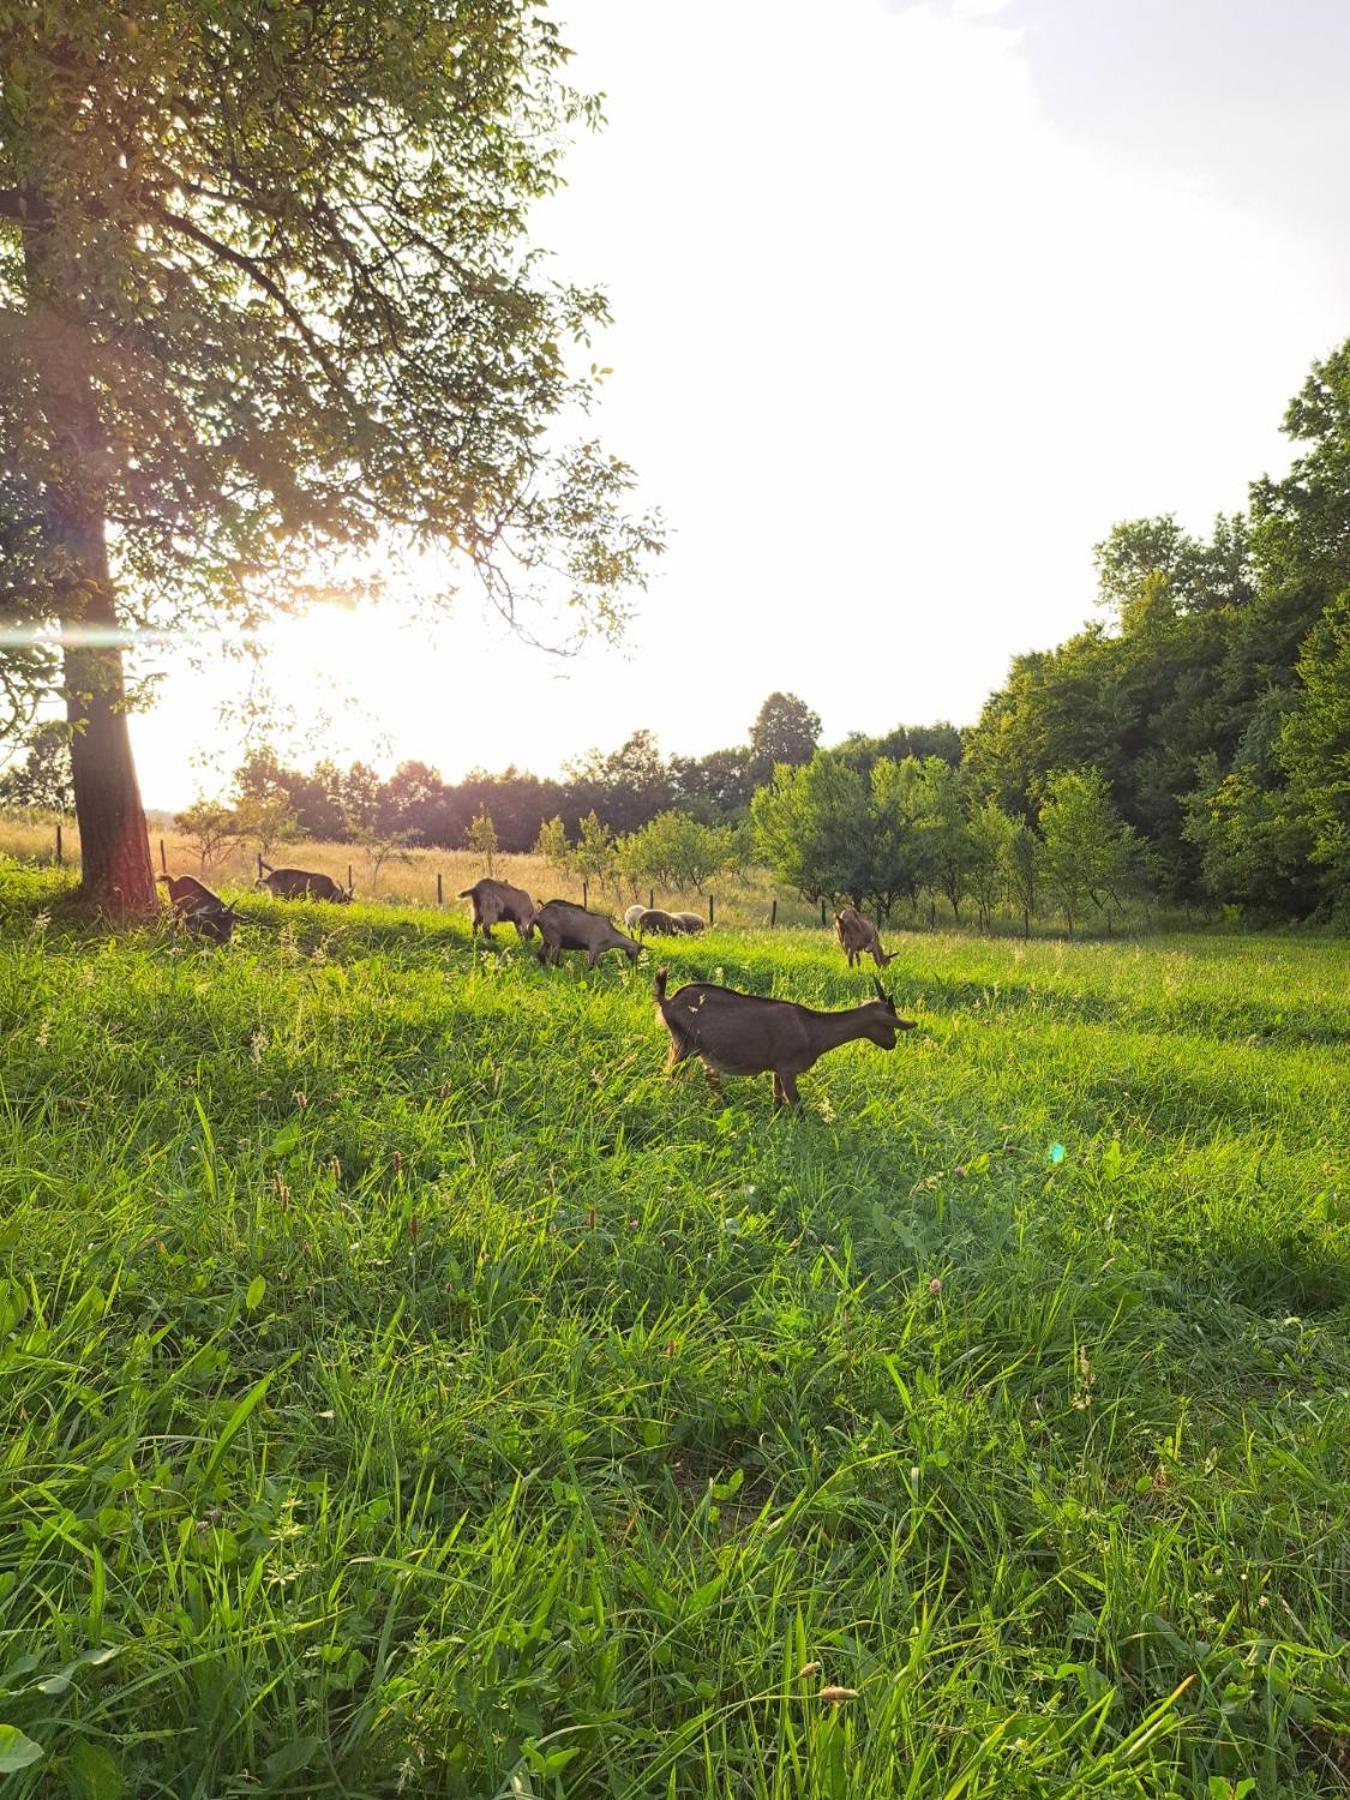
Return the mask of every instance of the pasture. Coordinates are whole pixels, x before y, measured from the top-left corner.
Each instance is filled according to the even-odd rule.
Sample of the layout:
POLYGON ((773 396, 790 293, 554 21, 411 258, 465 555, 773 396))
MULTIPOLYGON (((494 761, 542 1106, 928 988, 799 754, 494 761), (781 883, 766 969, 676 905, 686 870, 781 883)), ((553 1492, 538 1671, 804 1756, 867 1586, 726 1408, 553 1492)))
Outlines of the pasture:
POLYGON ((766 1079, 730 1083, 719 1107, 693 1069, 668 1082, 650 995, 654 968, 839 1007, 871 991, 822 931, 719 931, 597 968, 545 970, 503 930, 496 951, 471 950, 465 913, 286 905, 244 893, 235 943, 215 951, 164 929, 111 937, 80 921, 49 871, 0 875, 0 1761, 6 1794, 839 1797, 1328 1796, 1350 1784, 1350 1080, 1350 984, 1343 942, 1211 935, 1076 945, 892 932, 887 987, 918 1027, 889 1054, 851 1044, 803 1077, 800 1113, 776 1115, 766 1079))

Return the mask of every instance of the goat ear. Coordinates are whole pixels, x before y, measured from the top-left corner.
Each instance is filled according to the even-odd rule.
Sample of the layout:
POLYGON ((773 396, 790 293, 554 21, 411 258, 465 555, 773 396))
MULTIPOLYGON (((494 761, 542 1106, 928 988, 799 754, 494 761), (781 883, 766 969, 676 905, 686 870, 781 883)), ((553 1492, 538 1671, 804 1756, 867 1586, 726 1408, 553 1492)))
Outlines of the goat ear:
POLYGON ((873 976, 872 980, 878 1000, 891 1012, 895 1013, 895 1005, 893 1001, 884 989, 878 977, 873 976))

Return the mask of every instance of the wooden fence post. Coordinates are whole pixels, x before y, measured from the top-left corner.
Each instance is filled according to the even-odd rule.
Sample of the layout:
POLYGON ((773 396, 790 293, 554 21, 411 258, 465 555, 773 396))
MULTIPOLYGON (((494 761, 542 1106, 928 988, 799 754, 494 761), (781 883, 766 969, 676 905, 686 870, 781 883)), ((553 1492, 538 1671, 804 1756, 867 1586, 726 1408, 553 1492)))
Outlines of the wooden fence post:
POLYGON ((63 865, 63 840, 62 823, 58 821, 55 827, 55 859, 58 866, 63 865))
POLYGON ((582 902, 583 908, 588 907, 588 878, 583 877, 582 884, 582 902))
POLYGON ((649 910, 654 909, 654 889, 649 889, 649 895, 648 906, 649 910))
POLYGON ((257 880, 261 883, 263 876, 263 861, 260 850, 257 854, 257 880))
POLYGON ((826 917, 826 902, 823 895, 820 902, 820 918, 821 926, 825 927, 827 922, 826 917))
POLYGON ((167 874, 167 865, 165 843, 164 839, 161 837, 159 844, 161 865, 161 869, 163 873, 167 874))
POLYGON ((771 927, 776 927, 777 901, 776 896, 772 902, 770 923, 771 927))
POLYGON ((350 861, 347 868, 348 881, 347 882, 348 892, 351 893, 354 888, 353 869, 350 861))
POLYGON ((437 870, 436 881, 437 903, 438 907, 443 906, 443 881, 442 872, 437 870))
POLYGON ((708 898, 708 906, 709 922, 710 926, 715 925, 715 916, 714 895, 710 890, 708 898))

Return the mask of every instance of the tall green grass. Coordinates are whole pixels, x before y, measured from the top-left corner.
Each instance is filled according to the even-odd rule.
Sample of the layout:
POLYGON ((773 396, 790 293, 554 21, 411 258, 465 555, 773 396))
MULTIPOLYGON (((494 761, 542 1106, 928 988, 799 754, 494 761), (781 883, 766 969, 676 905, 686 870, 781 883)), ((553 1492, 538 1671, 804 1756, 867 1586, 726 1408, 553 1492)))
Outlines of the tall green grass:
MULTIPOLYGON (((252 901, 233 945, 216 952, 164 931, 112 937, 82 923, 48 876, 9 874, 0 893, 0 1712, 0 1766, 14 1795, 915 1796, 1332 1796, 1350 1779, 1350 1191, 1350 987, 1344 945, 1211 937, 1108 946, 906 937, 885 979, 919 1025, 890 1055, 851 1045, 803 1077, 800 1115, 776 1116, 765 1081, 730 1083, 720 1108, 693 1072, 666 1082, 647 965, 544 971, 514 943, 475 953, 458 918, 252 901)), ((840 1006, 868 991, 821 933, 727 933, 669 946, 672 971, 840 1006)))

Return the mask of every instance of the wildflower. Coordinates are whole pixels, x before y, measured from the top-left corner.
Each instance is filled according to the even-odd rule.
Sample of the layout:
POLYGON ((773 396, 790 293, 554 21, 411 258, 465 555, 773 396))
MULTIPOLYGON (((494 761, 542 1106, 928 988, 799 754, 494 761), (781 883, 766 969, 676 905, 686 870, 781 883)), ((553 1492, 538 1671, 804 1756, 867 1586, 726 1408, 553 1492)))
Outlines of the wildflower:
POLYGON ((937 1295, 941 1293, 942 1289, 942 1282, 940 1278, 934 1277, 928 1282, 928 1292, 932 1295, 937 1295))
POLYGON ((805 1679, 821 1673, 822 1664, 816 1660, 805 1664, 797 1671, 797 1679, 805 1679))

